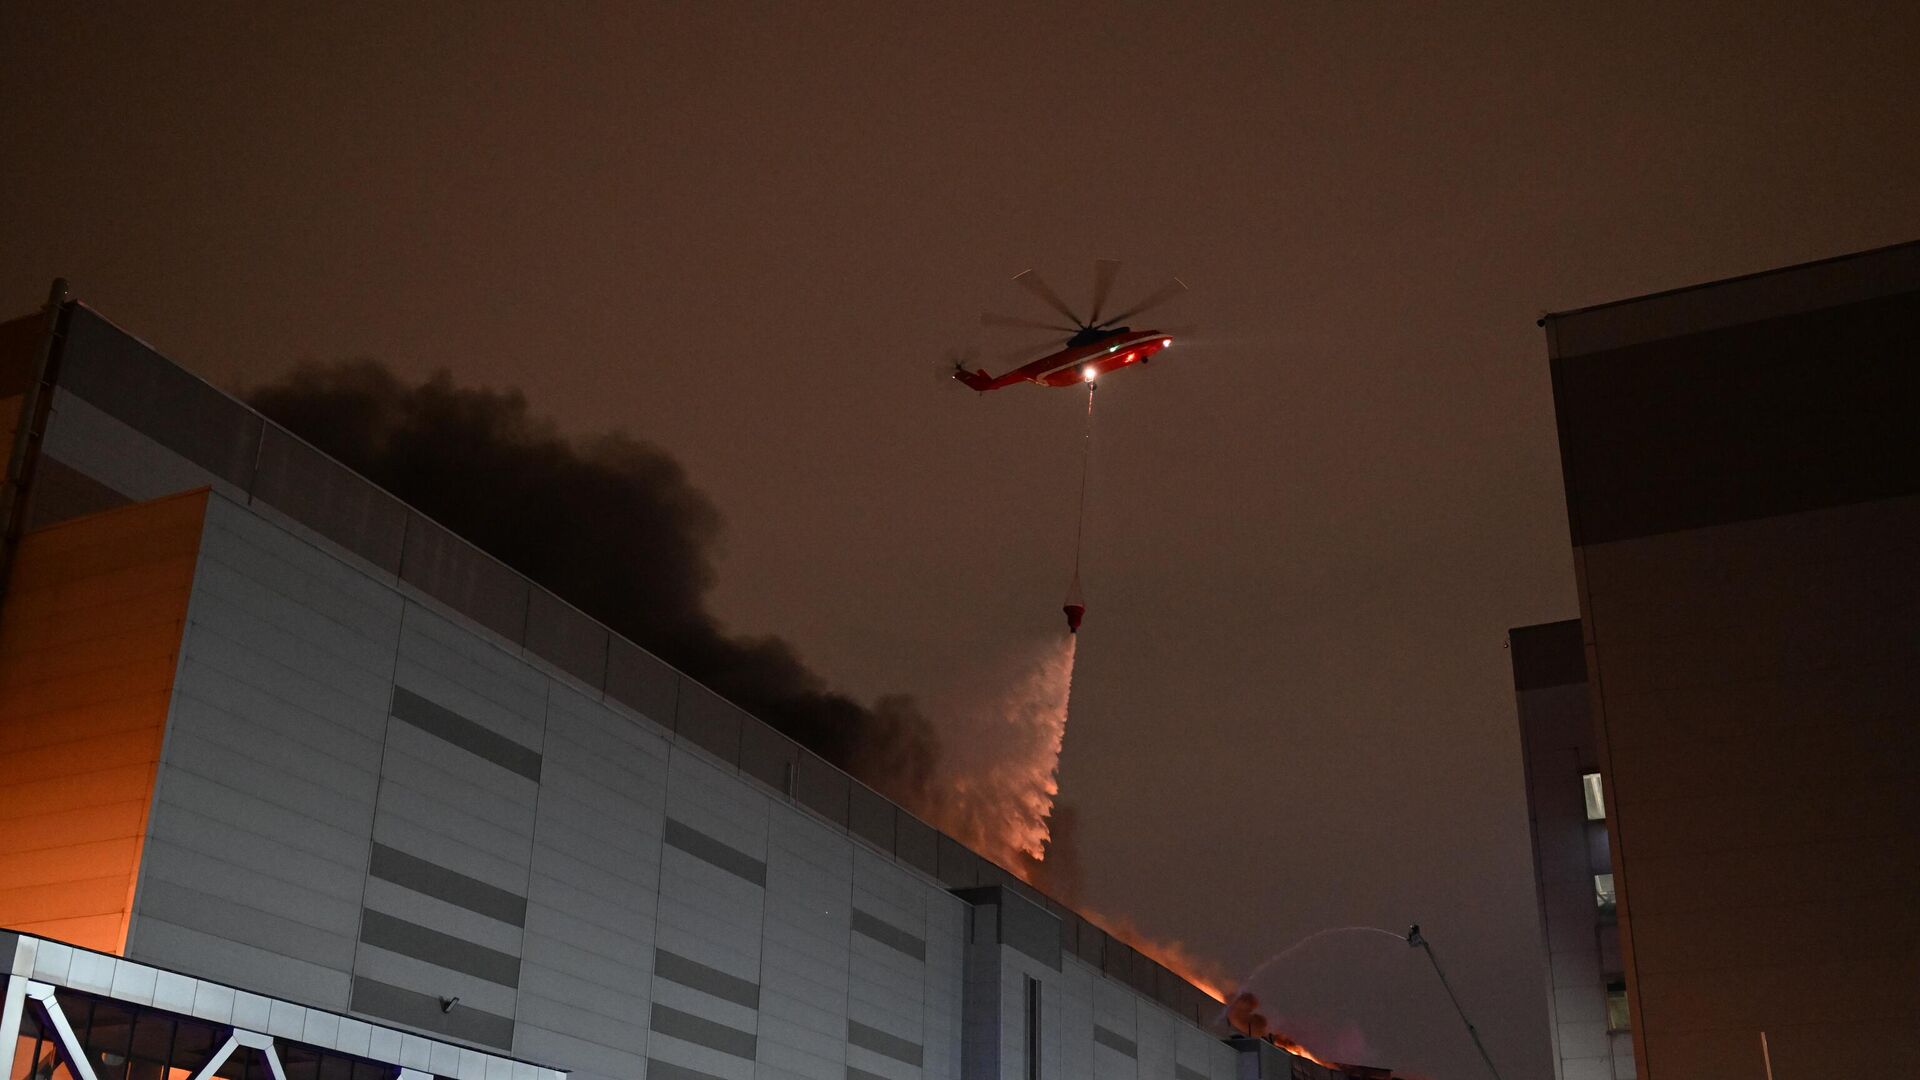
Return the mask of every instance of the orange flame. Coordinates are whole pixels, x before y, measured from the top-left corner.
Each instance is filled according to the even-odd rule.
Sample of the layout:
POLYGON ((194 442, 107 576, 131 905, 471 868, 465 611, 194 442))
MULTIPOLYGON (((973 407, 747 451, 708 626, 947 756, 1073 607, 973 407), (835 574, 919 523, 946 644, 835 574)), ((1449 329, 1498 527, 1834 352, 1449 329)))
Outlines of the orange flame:
MULTIPOLYGON (((1046 857, 1058 784, 1058 767, 1068 718, 1077 636, 1071 636, 1042 655, 1029 672, 985 715, 974 718, 974 736, 954 754, 953 769, 926 809, 929 822, 1032 885, 1035 870, 1046 857)), ((1323 1066, 1340 1068, 1290 1038, 1268 1031, 1266 1018, 1254 1011, 1259 1001, 1250 994, 1227 991, 1238 983, 1228 971, 1179 940, 1157 938, 1142 931, 1128 918, 1091 912, 1076 903, 1080 915, 1221 1002, 1229 1025, 1323 1066)))
POLYGON ((1343 1069, 1342 1065, 1319 1056, 1297 1041, 1281 1033, 1271 1030, 1266 1016, 1257 1011, 1260 1003, 1258 997, 1250 992, 1242 990, 1234 994, 1226 1008, 1226 1018, 1229 1026, 1245 1035, 1264 1040, 1282 1049, 1331 1069, 1343 1069))
POLYGON ((1157 938, 1140 929, 1131 919, 1090 910, 1082 906, 1076 906, 1078 913, 1108 933, 1180 976, 1215 1000, 1224 1004, 1228 998, 1226 988, 1233 985, 1232 975, 1219 964, 1196 953, 1192 947, 1181 940, 1157 938))

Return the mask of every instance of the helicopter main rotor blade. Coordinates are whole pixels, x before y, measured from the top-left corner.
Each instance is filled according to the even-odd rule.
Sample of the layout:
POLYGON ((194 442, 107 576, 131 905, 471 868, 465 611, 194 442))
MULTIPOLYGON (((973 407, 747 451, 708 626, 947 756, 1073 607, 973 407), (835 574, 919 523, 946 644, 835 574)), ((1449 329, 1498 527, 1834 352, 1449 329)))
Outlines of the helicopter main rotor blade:
POLYGON ((1105 320, 1099 325, 1104 326, 1120 322, 1151 309, 1187 291, 1187 287, 1177 276, 1168 284, 1133 307, 1105 320))
POLYGON ((1098 324, 1101 320, 1101 313, 1121 264, 1116 260, 1099 259, 1095 263, 1095 272, 1092 308, 1089 318, 1089 323, 1098 324))
POLYGON ((1058 349, 1058 342, 1056 340, 1038 343, 1021 348, 1010 349, 995 355, 994 359, 1002 367, 1032 360, 1058 349))
POLYGON ((984 313, 981 317, 982 325, 992 327, 1014 327, 1055 331, 1070 334, 1077 332, 1078 326, 1062 326, 1033 319, 989 313, 984 313))
POLYGON ((1016 276, 1014 280, 1075 324, 1076 328, 1086 325, 1072 310, 1039 276, 1034 270, 1029 269, 1016 276))

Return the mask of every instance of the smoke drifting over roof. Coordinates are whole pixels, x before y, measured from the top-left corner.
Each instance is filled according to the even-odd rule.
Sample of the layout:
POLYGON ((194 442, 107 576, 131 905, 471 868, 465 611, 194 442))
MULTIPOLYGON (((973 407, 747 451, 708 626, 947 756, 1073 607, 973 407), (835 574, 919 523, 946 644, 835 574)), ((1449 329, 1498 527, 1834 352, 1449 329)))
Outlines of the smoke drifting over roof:
POLYGON ((446 371, 411 385, 374 360, 305 365, 248 395, 256 408, 496 557, 761 718, 827 760, 910 806, 923 804, 939 752, 933 729, 909 697, 895 695, 867 705, 830 690, 781 637, 737 637, 724 631, 705 605, 715 578, 712 555, 723 526, 721 514, 666 451, 618 431, 576 441, 560 434, 551 420, 534 415, 522 393, 458 386, 446 371))

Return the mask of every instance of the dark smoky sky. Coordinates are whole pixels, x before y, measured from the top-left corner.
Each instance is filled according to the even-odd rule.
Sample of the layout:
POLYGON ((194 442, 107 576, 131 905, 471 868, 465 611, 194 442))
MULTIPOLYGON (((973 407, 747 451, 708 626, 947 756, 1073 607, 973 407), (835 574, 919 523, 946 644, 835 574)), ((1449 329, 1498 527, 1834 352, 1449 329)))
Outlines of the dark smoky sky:
MULTIPOLYGON (((981 309, 1042 313, 1006 279, 1032 265, 1078 302, 1094 257, 1124 258, 1123 298, 1178 272, 1194 290, 1168 318, 1201 331, 1103 386, 1084 571, 1088 603, 1064 766, 1087 899, 1244 970, 1321 926, 1422 922, 1508 1076, 1548 1074, 1542 968, 1504 630, 1576 614, 1539 314, 1920 236, 1920 16, 1913 5, 955 5, 91 5, 10 3, 0 15, 0 302, 24 312, 64 273, 82 298, 185 364, 227 386, 259 385, 303 359, 379 358, 410 379, 447 367, 463 384, 518 388, 575 435, 621 429, 669 451, 725 518, 710 606, 730 634, 781 634, 830 685, 862 701, 904 689, 939 723, 944 702, 975 699, 1057 625, 1071 554, 1080 396, 1025 387, 978 398, 933 376, 942 355, 1017 344, 984 336, 981 309)), ((1260 990, 1273 1016, 1336 1008, 1382 1062, 1447 1078, 1479 1076, 1478 1061, 1419 957, 1376 935, 1345 935, 1295 953, 1260 990)))
POLYGON ((723 518, 668 452, 627 434, 614 431, 583 439, 568 438, 551 419, 533 412, 523 394, 458 385, 447 371, 413 383, 373 360, 303 364, 246 394, 254 406, 381 486, 825 757, 918 810, 929 795, 939 740, 925 716, 903 695, 883 695, 871 705, 834 691, 777 635, 735 636, 718 623, 707 600, 716 578, 712 556, 723 518), (529 527, 552 522, 574 522, 570 527, 529 527))

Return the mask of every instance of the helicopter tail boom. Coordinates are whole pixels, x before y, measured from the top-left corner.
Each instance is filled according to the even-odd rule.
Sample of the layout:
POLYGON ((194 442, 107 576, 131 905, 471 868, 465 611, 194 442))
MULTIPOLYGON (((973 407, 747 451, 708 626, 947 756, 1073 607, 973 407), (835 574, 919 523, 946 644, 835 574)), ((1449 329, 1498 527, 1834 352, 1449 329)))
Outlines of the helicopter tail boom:
POLYGON ((953 377, 971 389, 983 392, 995 388, 995 380, 984 370, 978 370, 970 372, 961 367, 956 367, 953 377))

